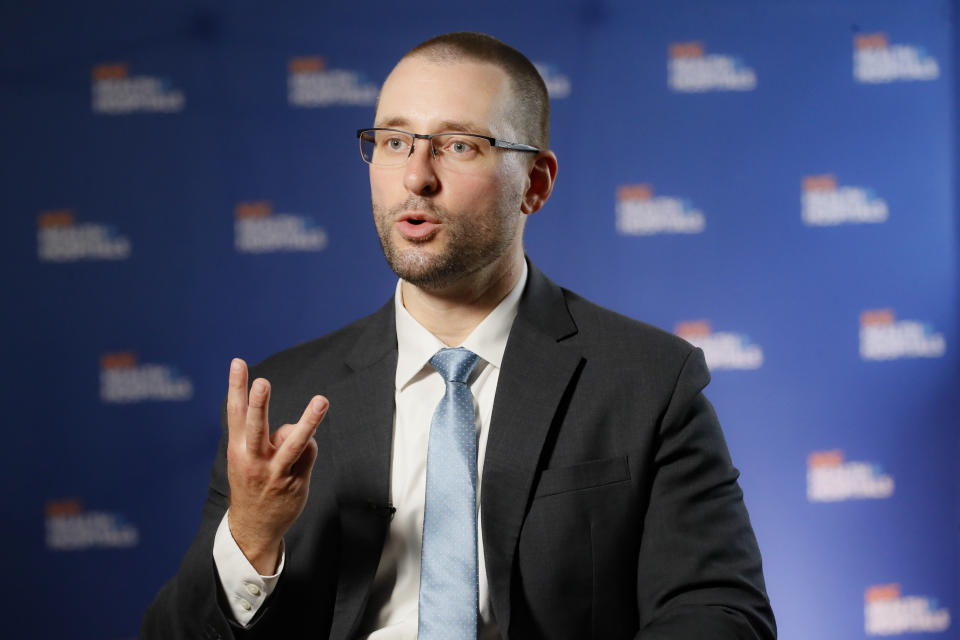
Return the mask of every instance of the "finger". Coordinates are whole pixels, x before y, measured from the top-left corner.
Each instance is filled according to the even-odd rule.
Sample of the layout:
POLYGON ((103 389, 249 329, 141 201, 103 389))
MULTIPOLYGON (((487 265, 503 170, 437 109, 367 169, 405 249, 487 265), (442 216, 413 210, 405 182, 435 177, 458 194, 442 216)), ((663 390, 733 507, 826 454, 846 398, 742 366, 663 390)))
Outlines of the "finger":
POLYGON ((329 406, 329 402, 324 396, 315 396, 308 404, 301 418, 285 437, 282 445, 277 452, 275 458, 275 464, 284 470, 289 470, 297 461, 306 448, 308 442, 312 439, 318 425, 325 415, 329 406))
POLYGON ((295 424, 284 424, 272 433, 270 435, 270 441, 275 449, 279 449, 295 427, 295 424))
POLYGON ((311 471, 318 454, 318 446, 316 440, 312 438, 306 442, 304 450, 299 457, 293 464, 290 469, 290 475, 296 477, 308 477, 311 471))
POLYGON ((247 410, 245 435, 247 450, 255 456, 262 456, 266 454, 269 435, 268 411, 270 392, 270 385, 268 381, 262 378, 257 378, 252 384, 249 397, 249 405, 247 410))
POLYGON ((234 358, 231 363, 229 375, 226 408, 228 431, 228 436, 231 441, 242 436, 242 430, 245 420, 247 409, 247 365, 241 358, 234 358))

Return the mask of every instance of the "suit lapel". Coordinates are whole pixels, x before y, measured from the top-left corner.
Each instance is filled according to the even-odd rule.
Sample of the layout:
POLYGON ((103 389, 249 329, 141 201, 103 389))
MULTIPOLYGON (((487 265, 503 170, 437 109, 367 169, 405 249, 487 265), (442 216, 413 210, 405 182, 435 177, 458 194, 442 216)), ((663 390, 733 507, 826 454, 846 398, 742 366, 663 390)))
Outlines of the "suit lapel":
MULTIPOLYGON (((504 354, 491 421, 482 480, 482 530, 491 601, 502 632, 509 630, 511 575, 519 534, 538 467, 541 451, 563 397, 583 361, 579 351, 561 342, 577 332, 560 289, 529 262, 528 282, 504 354)), ((392 300, 373 317, 345 361, 352 373, 330 388, 331 410, 325 421, 330 457, 335 467, 334 481, 340 515, 341 545, 340 570, 330 638, 350 638, 361 617, 380 558, 390 518, 389 489, 397 356, 395 319, 392 300)))
POLYGON ((331 407, 328 417, 330 456, 336 470, 334 481, 340 517, 340 568, 330 638, 347 638, 353 634, 368 597, 370 587, 377 568, 390 518, 389 499, 389 480, 394 410, 394 394, 397 353, 393 300, 377 313, 346 359, 347 366, 354 371, 330 389, 331 407))
POLYGON ((485 457, 481 496, 481 512, 485 559, 493 609, 502 633, 509 630, 511 574, 518 540, 544 443, 564 395, 580 366, 582 358, 578 350, 560 342, 576 333, 576 328, 569 314, 561 290, 530 263, 528 281, 507 345, 499 378, 485 457))

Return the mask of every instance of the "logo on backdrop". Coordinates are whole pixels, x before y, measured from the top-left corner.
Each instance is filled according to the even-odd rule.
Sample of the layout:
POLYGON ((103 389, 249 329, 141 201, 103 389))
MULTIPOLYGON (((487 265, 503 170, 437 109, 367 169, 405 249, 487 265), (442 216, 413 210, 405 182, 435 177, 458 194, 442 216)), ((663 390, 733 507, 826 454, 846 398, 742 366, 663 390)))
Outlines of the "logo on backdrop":
POLYGON ((68 551, 95 548, 128 548, 136 546, 139 540, 139 532, 136 526, 128 522, 121 514, 107 512, 86 510, 78 500, 72 499, 51 500, 45 504, 46 545, 48 549, 56 551, 68 551))
POLYGON ((653 196, 653 186, 648 184, 624 185, 617 188, 616 201, 616 228, 621 235, 690 234, 702 233, 705 228, 705 215, 686 199, 669 196, 653 196))
POLYGON ((802 220, 806 226, 832 226, 847 224, 881 223, 886 221, 889 213, 886 201, 876 195, 873 189, 853 186, 838 186, 835 175, 830 174, 803 176, 802 205, 802 220))
POLYGON ((307 108, 315 108, 344 105, 351 106, 366 106, 375 104, 379 89, 378 85, 369 81, 363 73, 354 70, 328 69, 324 58, 319 56, 293 57, 288 64, 288 103, 293 106, 307 108))
POLYGON ((568 98, 571 94, 572 88, 572 84, 569 77, 558 70, 555 65, 539 62, 534 64, 543 79, 551 99, 568 98))
POLYGON ((92 109, 94 113, 113 115, 122 115, 137 112, 160 113, 172 113, 182 111, 185 104, 185 97, 182 91, 174 87, 169 79, 164 77, 141 75, 131 75, 128 63, 95 64, 92 71, 92 109))
POLYGON ((929 358, 942 357, 946 350, 946 342, 943 333, 934 331, 930 324, 914 320, 896 320, 893 309, 864 310, 860 315, 859 347, 861 359, 876 361, 910 358, 929 358))
POLYGON ((711 91, 746 91, 755 90, 757 83, 756 72, 751 68, 738 56, 715 54, 706 54, 703 42, 692 42, 673 43, 669 46, 668 69, 668 85, 671 90, 676 92, 695 93, 711 91))
POLYGON ((111 225, 89 222, 77 222, 73 210, 66 209, 40 211, 37 218, 37 247, 39 260, 43 262, 75 262, 85 260, 123 260, 129 258, 131 251, 131 242, 111 225))
POLYGON ((835 502, 860 499, 881 499, 888 498, 894 493, 894 479, 889 474, 885 474, 879 465, 867 462, 845 461, 843 450, 814 451, 807 457, 807 497, 809 502, 835 502))
POLYGON ((713 332, 709 320, 697 320, 680 322, 675 325, 674 333, 703 350, 708 367, 712 370, 729 369, 749 370, 761 368, 764 358, 762 348, 750 340, 745 334, 730 332, 713 332))
POLYGON ((240 253, 259 253, 309 251, 321 251, 328 245, 328 237, 324 228, 317 226, 315 219, 308 216, 293 214, 273 213, 271 201, 239 202, 235 208, 235 248, 240 253))
POLYGON ((854 36, 853 69, 854 78, 857 82, 870 84, 889 83, 900 81, 922 81, 933 80, 939 77, 939 66, 937 60, 925 51, 923 47, 900 44, 890 44, 887 33, 879 32, 871 34, 862 34, 854 36))
POLYGON ((902 596, 900 584, 891 584, 870 586, 864 592, 864 626, 867 635, 887 636, 921 632, 941 632, 949 629, 951 620, 949 610, 940 606, 936 599, 925 596, 902 596))
POLYGON ((193 397, 193 382, 173 366, 151 363, 138 364, 136 353, 130 352, 112 352, 103 354, 100 361, 100 394, 102 403, 123 404, 147 401, 186 401, 193 397))

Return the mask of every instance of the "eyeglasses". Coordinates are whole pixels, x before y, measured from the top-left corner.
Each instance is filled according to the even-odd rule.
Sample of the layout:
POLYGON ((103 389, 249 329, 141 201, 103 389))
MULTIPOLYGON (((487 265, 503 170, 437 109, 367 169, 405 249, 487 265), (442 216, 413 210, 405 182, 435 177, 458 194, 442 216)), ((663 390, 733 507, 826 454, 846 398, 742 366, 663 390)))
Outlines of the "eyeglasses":
POLYGON ((496 159, 494 148, 525 152, 540 152, 538 148, 528 145, 510 142, 485 135, 455 132, 445 132, 433 134, 418 134, 391 128, 370 128, 357 130, 361 155, 364 161, 372 165, 383 167, 398 167, 404 165, 413 153, 417 139, 427 140, 431 147, 433 158, 443 167, 465 173, 474 173, 486 171, 495 165, 496 159))

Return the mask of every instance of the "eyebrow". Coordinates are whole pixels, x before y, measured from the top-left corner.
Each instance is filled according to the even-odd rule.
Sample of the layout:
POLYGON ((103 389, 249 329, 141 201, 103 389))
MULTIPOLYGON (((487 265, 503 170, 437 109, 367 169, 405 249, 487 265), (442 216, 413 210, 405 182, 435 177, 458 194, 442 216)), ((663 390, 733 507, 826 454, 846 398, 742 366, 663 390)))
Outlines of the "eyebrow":
MULTIPOLYGON (((467 121, 443 120, 438 123, 436 132, 451 132, 476 133, 487 136, 491 135, 488 129, 471 122, 467 121)), ((408 128, 412 125, 407 118, 400 116, 396 116, 374 123, 377 127, 400 128, 408 128)))

